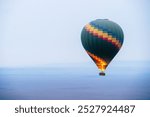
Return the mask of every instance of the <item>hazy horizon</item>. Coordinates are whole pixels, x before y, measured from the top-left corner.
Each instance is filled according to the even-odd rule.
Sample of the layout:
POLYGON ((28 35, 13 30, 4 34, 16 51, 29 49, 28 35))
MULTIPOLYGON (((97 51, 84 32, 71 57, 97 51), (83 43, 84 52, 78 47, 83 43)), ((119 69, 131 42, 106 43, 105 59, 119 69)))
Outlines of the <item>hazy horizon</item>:
POLYGON ((60 67, 52 68, 20 69, 19 68, 15 69, 0 69, 0 100, 13 100, 11 99, 18 100, 92 100, 121 100, 150 100, 150 71, 149 73, 150 66, 140 65, 130 66, 130 63, 126 63, 126 66, 117 65, 119 66, 110 65, 106 72, 106 76, 99 76, 99 71, 95 66, 90 64, 86 66, 74 67, 64 67, 63 69, 60 67))

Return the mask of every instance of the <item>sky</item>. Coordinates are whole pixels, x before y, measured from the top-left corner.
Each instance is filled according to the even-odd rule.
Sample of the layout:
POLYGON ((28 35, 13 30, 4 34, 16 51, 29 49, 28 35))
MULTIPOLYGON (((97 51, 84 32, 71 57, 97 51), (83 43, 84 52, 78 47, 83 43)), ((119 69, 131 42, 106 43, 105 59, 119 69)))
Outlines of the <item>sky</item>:
POLYGON ((0 67, 15 67, 34 66, 38 66, 54 64, 62 64, 79 63, 90 62, 90 59, 84 50, 82 46, 80 36, 82 28, 89 22, 96 19, 108 19, 113 21, 119 24, 122 28, 125 36, 123 45, 120 51, 115 58, 114 61, 150 61, 150 42, 149 38, 150 30, 150 18, 149 9, 150 5, 148 0, 73 0, 32 0, 1 0, 0 3, 0 63, 0 67))

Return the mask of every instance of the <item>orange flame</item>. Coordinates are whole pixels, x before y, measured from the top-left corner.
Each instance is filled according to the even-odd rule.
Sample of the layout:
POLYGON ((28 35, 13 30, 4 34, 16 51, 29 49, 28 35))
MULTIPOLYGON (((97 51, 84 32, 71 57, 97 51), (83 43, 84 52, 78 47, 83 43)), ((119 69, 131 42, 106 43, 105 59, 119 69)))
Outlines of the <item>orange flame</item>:
POLYGON ((99 57, 98 57, 95 55, 87 51, 88 55, 93 59, 97 66, 101 71, 105 71, 105 70, 107 66, 107 65, 106 61, 99 57))

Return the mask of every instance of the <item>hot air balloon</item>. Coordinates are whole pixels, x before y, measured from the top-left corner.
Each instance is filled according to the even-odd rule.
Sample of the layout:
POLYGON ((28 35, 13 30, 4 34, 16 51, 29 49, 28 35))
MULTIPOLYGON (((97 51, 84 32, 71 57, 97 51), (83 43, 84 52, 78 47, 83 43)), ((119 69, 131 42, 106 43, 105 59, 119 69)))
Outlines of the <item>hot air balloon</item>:
POLYGON ((114 22, 107 19, 98 19, 91 22, 84 26, 84 27, 81 34, 81 41, 83 46, 87 53, 92 59, 95 63, 100 71, 99 75, 105 75, 105 72, 104 72, 109 64, 118 52, 120 49, 123 43, 124 37, 123 31, 119 25, 114 22))

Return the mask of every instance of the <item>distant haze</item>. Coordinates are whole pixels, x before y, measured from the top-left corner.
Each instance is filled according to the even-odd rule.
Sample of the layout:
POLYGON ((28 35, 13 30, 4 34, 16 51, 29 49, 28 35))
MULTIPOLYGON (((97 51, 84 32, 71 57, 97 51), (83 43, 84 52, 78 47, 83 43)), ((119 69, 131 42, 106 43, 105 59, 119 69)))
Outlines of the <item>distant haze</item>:
POLYGON ((119 24, 122 28, 125 36, 125 40, 123 46, 118 54, 115 59, 117 61, 145 61, 150 60, 150 41, 149 37, 150 31, 150 17, 149 12, 150 4, 148 0, 83 0, 31 0, 4 0, 0 2, 0 63, 0 67, 11 67, 34 66, 38 66, 58 63, 63 64, 87 62, 91 61, 85 52, 82 46, 80 38, 81 31, 84 25, 92 20, 99 19, 109 19, 119 24))

